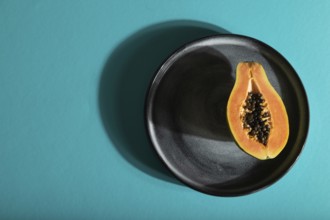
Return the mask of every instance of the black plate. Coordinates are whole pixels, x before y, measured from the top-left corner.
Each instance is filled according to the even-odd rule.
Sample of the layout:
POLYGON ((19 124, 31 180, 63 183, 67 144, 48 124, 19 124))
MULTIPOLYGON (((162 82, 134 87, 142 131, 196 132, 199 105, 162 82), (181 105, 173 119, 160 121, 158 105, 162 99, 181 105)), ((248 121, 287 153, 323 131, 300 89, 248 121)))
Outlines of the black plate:
POLYGON ((306 94, 298 75, 286 59, 271 47, 255 39, 236 35, 220 35, 206 38, 187 44, 172 55, 160 68, 153 79, 146 102, 146 113, 147 127, 151 141, 161 159, 180 181, 197 190, 209 194, 223 196, 232 196, 248 194, 271 184, 284 175, 293 164, 301 151, 307 136, 309 121, 309 108, 306 94), (288 112, 290 127, 290 133, 288 144, 277 158, 270 160, 262 161, 250 156, 244 152, 235 144, 228 127, 226 119, 226 107, 229 96, 234 84, 236 65, 242 61, 257 61, 263 65, 270 81, 283 100, 288 112))

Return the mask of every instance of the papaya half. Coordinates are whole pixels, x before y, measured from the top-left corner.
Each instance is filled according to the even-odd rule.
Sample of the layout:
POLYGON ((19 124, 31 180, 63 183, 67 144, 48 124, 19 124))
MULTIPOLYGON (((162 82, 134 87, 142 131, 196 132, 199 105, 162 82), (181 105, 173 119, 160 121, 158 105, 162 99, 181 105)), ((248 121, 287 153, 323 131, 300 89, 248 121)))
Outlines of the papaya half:
POLYGON ((230 95, 227 105, 227 118, 230 130, 236 142, 241 149, 252 156, 261 160, 270 159, 274 158, 279 155, 286 145, 289 135, 289 120, 285 106, 281 98, 268 80, 266 73, 262 65, 256 62, 242 62, 237 65, 235 83, 230 95))

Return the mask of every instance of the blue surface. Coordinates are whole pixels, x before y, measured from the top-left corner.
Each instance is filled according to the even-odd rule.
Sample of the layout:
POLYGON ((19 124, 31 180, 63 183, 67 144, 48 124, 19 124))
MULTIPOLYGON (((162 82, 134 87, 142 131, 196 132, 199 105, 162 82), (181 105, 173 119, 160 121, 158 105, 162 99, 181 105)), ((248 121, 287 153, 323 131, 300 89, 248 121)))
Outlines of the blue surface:
POLYGON ((330 219, 330 169, 328 131, 326 126, 330 123, 329 111, 330 79, 330 25, 330 1, 276 1, 132 1, 53 1, 33 0, 27 1, 0 1, 0 207, 0 219, 166 219, 172 217, 182 219, 330 219), (247 35, 261 40, 275 48, 286 57, 299 74, 308 94, 311 114, 309 137, 300 158, 290 172, 275 184, 259 192, 247 196, 230 198, 215 197, 199 193, 179 183, 168 174, 148 145, 144 131, 142 114, 144 94, 151 76, 167 53, 186 40, 206 34, 209 30, 247 35), (188 31, 184 33, 179 29, 187 27, 188 31), (158 45, 151 40, 159 40, 158 45))

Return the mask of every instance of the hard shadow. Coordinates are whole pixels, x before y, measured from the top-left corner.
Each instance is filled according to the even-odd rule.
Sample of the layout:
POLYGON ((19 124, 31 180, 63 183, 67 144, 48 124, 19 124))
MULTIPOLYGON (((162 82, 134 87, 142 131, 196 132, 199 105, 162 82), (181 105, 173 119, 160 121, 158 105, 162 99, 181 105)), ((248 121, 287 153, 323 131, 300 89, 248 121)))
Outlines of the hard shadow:
POLYGON ((169 55, 177 49, 188 42, 204 37, 219 34, 225 34, 229 32, 219 27, 202 22, 192 21, 171 21, 150 26, 143 29, 133 34, 118 45, 107 60, 101 75, 99 89, 99 104, 100 114, 105 128, 113 144, 122 156, 135 167, 149 175, 170 182, 180 184, 165 167, 161 162, 148 139, 147 133, 145 128, 144 113, 145 99, 149 85, 156 71, 169 55))

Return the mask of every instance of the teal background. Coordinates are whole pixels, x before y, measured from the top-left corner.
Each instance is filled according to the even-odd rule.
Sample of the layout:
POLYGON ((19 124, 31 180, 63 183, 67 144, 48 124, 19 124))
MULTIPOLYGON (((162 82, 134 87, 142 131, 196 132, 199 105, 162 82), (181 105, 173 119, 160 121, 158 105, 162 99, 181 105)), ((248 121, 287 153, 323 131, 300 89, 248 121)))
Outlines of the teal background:
POLYGON ((330 219, 330 169, 328 131, 326 127, 329 123, 330 67, 330 1, 210 1, 154 1, 150 0, 76 1, 49 1, 45 0, 15 1, 0 0, 0 219, 170 219, 312 219, 330 219), (180 184, 162 166, 147 140, 143 125, 143 99, 149 80, 163 58, 184 42, 213 32, 227 32, 251 36, 271 45, 287 58, 298 73, 308 94, 311 115, 309 135, 303 152, 289 173, 273 185, 261 191, 247 196, 228 198, 205 195, 180 184))

